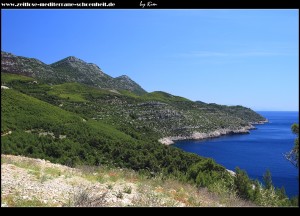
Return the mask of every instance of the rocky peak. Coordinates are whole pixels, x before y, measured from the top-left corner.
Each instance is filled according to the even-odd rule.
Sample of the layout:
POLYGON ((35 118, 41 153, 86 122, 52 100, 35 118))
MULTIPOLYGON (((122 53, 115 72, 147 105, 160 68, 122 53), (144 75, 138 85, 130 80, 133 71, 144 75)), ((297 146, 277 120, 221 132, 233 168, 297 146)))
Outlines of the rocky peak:
POLYGON ((121 76, 114 78, 122 82, 126 82, 133 83, 134 82, 131 78, 126 75, 121 75, 121 76))
POLYGON ((143 89, 142 89, 140 85, 139 85, 135 82, 129 77, 127 75, 123 75, 118 77, 117 77, 113 80, 115 80, 115 83, 119 88, 127 90, 134 92, 138 94, 143 94, 147 92, 143 89))
POLYGON ((84 62, 84 61, 80 59, 75 57, 76 56, 70 56, 66 58, 65 57, 65 61, 70 62, 84 62))
POLYGON ((67 57, 63 59, 52 64, 52 66, 56 66, 64 64, 73 65, 75 65, 79 63, 82 64, 87 64, 87 63, 80 59, 75 57, 76 56, 71 56, 67 57))
POLYGON ((146 93, 147 92, 143 89, 136 83, 127 76, 123 75, 114 79, 108 75, 103 72, 100 67, 93 63, 88 63, 74 56, 70 56, 56 62, 52 64, 48 65, 36 59, 32 58, 28 58, 14 55, 10 53, 5 52, 1 52, 1 69, 3 72, 10 73, 19 74, 39 79, 52 84, 68 82, 76 82, 107 89, 128 90, 140 94, 146 93))

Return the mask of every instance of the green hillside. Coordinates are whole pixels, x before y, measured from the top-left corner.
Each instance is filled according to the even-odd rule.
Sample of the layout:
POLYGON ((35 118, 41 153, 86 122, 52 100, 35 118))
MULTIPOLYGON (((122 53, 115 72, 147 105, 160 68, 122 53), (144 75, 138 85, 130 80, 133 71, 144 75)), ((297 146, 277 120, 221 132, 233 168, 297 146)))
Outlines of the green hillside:
POLYGON ((141 96, 135 94, 129 91, 117 91, 101 89, 77 83, 66 83, 52 86, 41 83, 34 84, 30 81, 20 79, 19 81, 15 79, 16 75, 2 73, 2 83, 21 92, 47 102, 60 108, 80 115, 85 118, 92 119, 112 125, 118 129, 136 138, 147 132, 148 139, 156 140, 168 136, 192 136, 194 132, 207 133, 222 129, 237 130, 249 125, 249 122, 255 122, 264 120, 264 118, 253 111, 247 108, 239 106, 233 107, 193 102, 187 99, 169 94, 164 92, 154 92, 145 94, 141 96))
MULTIPOLYGON (((254 122, 264 120, 264 118, 249 109, 240 106, 232 107, 193 102, 187 99, 162 92, 154 92, 139 96, 131 91, 124 90, 120 91, 99 88, 77 83, 66 83, 55 85, 50 85, 34 79, 14 74, 1 73, 1 84, 10 89, 1 89, 1 150, 3 154, 25 155, 35 158, 41 158, 70 166, 81 165, 104 165, 129 168, 153 177, 158 176, 174 177, 180 181, 193 183, 198 187, 213 187, 218 184, 228 196, 232 193, 237 193, 246 199, 249 199, 260 205, 265 198, 261 198, 261 194, 265 189, 249 179, 243 172, 237 171, 241 179, 237 181, 229 174, 223 166, 217 164, 211 159, 205 158, 159 143, 158 139, 167 136, 178 136, 189 135, 194 132, 209 132, 219 129, 225 128, 234 130, 249 125, 249 121, 254 122), (250 186, 254 184, 259 186, 262 192, 255 190, 250 186)), ((290 205, 284 194, 273 189, 269 194, 277 198, 269 205, 290 205)))
MULTIPOLYGON (((67 111, 58 106, 53 105, 13 89, 5 90, 1 89, 1 125, 2 143, 1 147, 3 153, 18 154, 26 155, 37 158, 45 158, 52 161, 70 165, 75 164, 113 164, 132 168, 138 170, 142 169, 157 172, 173 173, 176 169, 180 172, 185 173, 190 165, 203 159, 193 154, 186 153, 178 149, 166 147, 144 136, 140 136, 134 137, 134 131, 131 132, 129 127, 127 134, 119 130, 112 125, 108 125, 102 121, 97 121, 89 118, 82 112, 80 116, 74 112, 67 111), (7 134, 10 130, 12 134, 7 134)), ((34 94, 38 94, 37 88, 30 89, 34 94)), ((46 89, 41 84, 41 90, 46 89)), ((100 96, 108 96, 104 94, 99 93, 100 96)), ((60 100, 59 96, 53 98, 60 100)), ((3 76, 3 80, 7 80, 3 76)))

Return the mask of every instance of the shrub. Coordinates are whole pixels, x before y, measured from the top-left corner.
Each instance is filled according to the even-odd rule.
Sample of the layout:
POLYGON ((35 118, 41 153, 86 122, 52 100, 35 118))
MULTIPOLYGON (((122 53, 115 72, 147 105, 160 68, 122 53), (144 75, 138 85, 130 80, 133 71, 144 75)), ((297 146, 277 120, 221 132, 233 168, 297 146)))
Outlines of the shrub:
POLYGON ((124 193, 131 194, 132 190, 131 186, 125 186, 125 187, 123 191, 124 193))

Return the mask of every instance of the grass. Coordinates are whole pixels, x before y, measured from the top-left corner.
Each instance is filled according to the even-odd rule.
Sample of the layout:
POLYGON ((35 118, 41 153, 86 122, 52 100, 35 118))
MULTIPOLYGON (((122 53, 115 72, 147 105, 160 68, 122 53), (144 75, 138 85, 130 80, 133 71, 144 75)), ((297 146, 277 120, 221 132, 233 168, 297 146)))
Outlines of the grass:
MULTIPOLYGON (((6 157, 1 157, 1 164, 12 164, 20 168, 26 169, 28 173, 34 176, 42 183, 50 179, 56 178, 62 175, 62 170, 58 168, 50 167, 41 168, 42 165, 38 162, 33 159, 28 158, 24 160, 16 160, 6 157)), ((73 174, 67 171, 63 173, 65 176, 67 175, 71 176, 73 174)))
POLYGON ((104 183, 109 182, 126 181, 133 182, 137 182, 138 180, 141 176, 139 175, 134 171, 130 169, 118 168, 111 167, 103 165, 104 166, 77 166, 77 170, 78 168, 82 174, 83 177, 90 181, 104 183))
POLYGON ((97 166, 99 167, 93 166, 78 166, 76 167, 81 173, 83 178, 87 179, 89 181, 95 182, 104 183, 108 181, 108 179, 105 173, 107 168, 104 166, 97 166))
POLYGON ((44 173, 53 177, 58 177, 62 175, 62 171, 60 169, 51 167, 47 167, 44 169, 44 173))
POLYGON ((62 175, 62 171, 60 169, 51 167, 47 167, 43 169, 42 169, 40 173, 39 174, 38 179, 39 179, 41 183, 43 183, 51 179, 53 179, 61 176, 62 175))
POLYGON ((1 204, 5 203, 7 206, 12 207, 42 207, 53 206, 52 204, 48 204, 41 201, 35 197, 29 199, 27 198, 24 199, 17 194, 12 194, 14 195, 10 195, 1 197, 1 204))
MULTIPOLYGON (((83 95, 77 94, 58 94, 59 97, 65 99, 76 102, 83 102, 87 101, 81 96, 83 95)), ((51 95, 50 92, 49 94, 51 95)))
POLYGON ((18 167, 26 169, 33 173, 39 173, 41 169, 40 168, 35 160, 16 160, 6 157, 2 157, 1 155, 1 164, 5 164, 4 163, 8 164, 12 164, 18 167))
POLYGON ((15 74, 1 73, 1 83, 9 83, 13 81, 20 81, 27 82, 34 81, 34 79, 29 77, 24 76, 15 74))
POLYGON ((1 122, 1 128, 5 127, 10 128, 21 129, 26 130, 28 126, 38 125, 42 122, 47 122, 51 124, 62 124, 80 122, 81 120, 79 117, 69 112, 32 97, 11 89, 1 92, 2 99, 1 102, 1 116, 4 118, 1 122), (11 112, 14 111, 13 119, 9 113, 11 112))
POLYGON ((70 101, 77 102, 87 102, 86 95, 91 94, 95 96, 102 96, 100 97, 119 95, 116 93, 112 92, 108 90, 99 89, 94 87, 87 86, 83 84, 75 83, 63 83, 65 84, 54 85, 48 93, 48 94, 57 96, 63 99, 66 99, 70 101))
POLYGON ((168 93, 159 91, 154 91, 156 92, 153 92, 146 94, 140 97, 147 100, 151 100, 165 102, 175 102, 182 101, 180 102, 191 101, 187 99, 179 96, 175 96, 168 93))

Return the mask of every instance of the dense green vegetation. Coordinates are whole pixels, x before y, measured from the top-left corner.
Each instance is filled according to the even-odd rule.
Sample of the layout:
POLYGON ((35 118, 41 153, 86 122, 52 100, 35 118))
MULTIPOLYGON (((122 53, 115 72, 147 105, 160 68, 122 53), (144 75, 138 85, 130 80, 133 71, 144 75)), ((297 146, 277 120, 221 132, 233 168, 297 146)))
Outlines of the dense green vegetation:
POLYGON ((161 92, 156 92, 139 96, 124 90, 119 92, 100 89, 76 83, 67 83, 56 85, 50 85, 35 81, 34 79, 17 75, 1 73, 1 82, 11 89, 1 89, 1 149, 4 154, 24 155, 36 158, 43 158, 55 162, 72 166, 80 164, 99 165, 106 165, 130 168, 151 175, 173 176, 180 180, 194 183, 200 187, 219 188, 214 185, 221 185, 223 193, 236 193, 241 197, 252 201, 260 205, 292 205, 282 191, 275 190, 273 186, 264 187, 257 182, 250 180, 245 172, 237 170, 236 178, 232 177, 225 168, 217 164, 211 159, 204 158, 178 149, 160 144, 157 140, 163 136, 184 133, 195 130, 210 131, 221 127, 235 127, 248 124, 241 113, 241 117, 234 116, 234 110, 249 112, 252 116, 251 121, 263 120, 252 111, 242 107, 230 107, 201 103, 195 103, 186 99, 161 92), (204 125, 200 128, 195 128, 199 121, 204 125), (182 127, 190 123, 190 127, 182 127), (175 130, 174 126, 181 127, 175 130))
MULTIPOLYGON (((36 158, 45 158, 51 161, 69 165, 82 164, 88 164, 92 165, 107 164, 124 167, 128 167, 139 170, 149 171, 155 173, 159 172, 175 176, 183 179, 191 165, 206 159, 197 156, 193 154, 186 153, 178 149, 165 146, 146 138, 138 139, 132 137, 104 123, 92 119, 86 120, 78 115, 49 104, 27 95, 21 93, 15 90, 10 89, 1 91, 1 96, 2 100, 1 107, 1 134, 6 134, 9 130, 13 133, 1 137, 2 144, 1 147, 2 153, 8 154, 25 155, 36 158)), ((219 167, 223 172, 225 172, 225 168, 219 167)))
POLYGON ((299 167, 299 125, 295 123, 295 124, 292 125, 292 132, 297 135, 296 139, 295 140, 295 144, 293 149, 291 153, 292 155, 293 164, 298 167, 299 167))
POLYGON ((236 177, 234 181, 235 188, 239 196, 247 200, 250 200, 260 205, 265 206, 298 206, 298 197, 293 197, 292 199, 288 199, 286 195, 283 187, 280 189, 274 187, 272 183, 272 179, 270 171, 268 169, 264 175, 264 186, 257 180, 254 181, 249 179, 246 172, 236 167, 236 177))
POLYGON ((16 76, 8 74, 2 74, 2 82, 6 85, 26 94, 47 102, 51 104, 80 115, 83 117, 103 122, 112 125, 119 130, 133 136, 139 136, 146 133, 148 138, 155 140, 167 136, 190 136, 195 132, 210 132, 221 129, 225 129, 235 130, 248 125, 250 120, 253 122, 265 119, 251 110, 240 106, 231 107, 212 104, 198 103, 193 102, 181 97, 174 96, 163 92, 155 92, 146 94, 139 96, 129 91, 106 90, 88 86, 77 83, 67 83, 51 86, 43 83, 33 84, 33 81, 17 80, 11 80, 10 76, 16 76))

